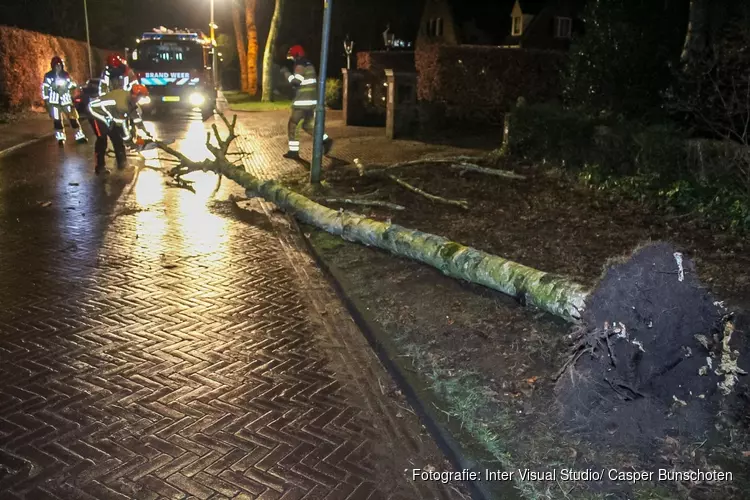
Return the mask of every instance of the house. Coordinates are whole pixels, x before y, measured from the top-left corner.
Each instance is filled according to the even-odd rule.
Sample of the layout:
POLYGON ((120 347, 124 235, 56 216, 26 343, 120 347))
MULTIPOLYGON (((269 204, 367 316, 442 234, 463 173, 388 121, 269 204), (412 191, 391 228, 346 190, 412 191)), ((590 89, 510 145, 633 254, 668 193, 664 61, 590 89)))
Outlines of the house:
POLYGON ((537 49, 568 50, 574 33, 580 30, 579 16, 584 2, 564 0, 516 0, 510 14, 511 22, 511 29, 504 45, 522 48, 537 49))
POLYGON ((424 6, 416 43, 439 43, 451 45, 489 45, 562 50, 567 50, 573 33, 577 31, 578 23, 575 22, 585 0, 425 0, 424 6))

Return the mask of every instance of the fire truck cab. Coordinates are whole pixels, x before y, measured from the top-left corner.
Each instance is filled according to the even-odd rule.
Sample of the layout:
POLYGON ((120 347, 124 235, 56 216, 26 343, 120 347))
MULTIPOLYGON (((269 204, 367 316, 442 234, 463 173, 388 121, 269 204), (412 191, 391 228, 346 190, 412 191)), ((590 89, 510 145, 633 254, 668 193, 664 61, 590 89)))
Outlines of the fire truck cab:
POLYGON ((212 116, 216 106, 217 90, 212 71, 212 51, 215 50, 210 39, 201 32, 196 30, 168 29, 161 27, 142 35, 135 48, 129 55, 129 63, 141 83, 148 88, 150 96, 142 106, 143 110, 152 115, 165 108, 200 109, 204 120, 212 116))

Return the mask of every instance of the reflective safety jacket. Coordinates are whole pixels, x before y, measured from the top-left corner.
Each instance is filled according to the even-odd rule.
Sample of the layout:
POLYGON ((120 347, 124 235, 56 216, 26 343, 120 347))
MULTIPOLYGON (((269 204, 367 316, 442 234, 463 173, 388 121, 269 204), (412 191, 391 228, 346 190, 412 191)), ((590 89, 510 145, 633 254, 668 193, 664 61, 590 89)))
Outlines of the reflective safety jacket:
POLYGON ((42 85, 42 97, 46 105, 71 106, 73 103, 72 91, 79 87, 67 72, 63 71, 58 74, 54 70, 45 74, 42 85))
POLYGON ((91 101, 89 105, 89 110, 92 116, 108 125, 113 124, 122 128, 123 132, 123 138, 128 141, 132 138, 130 129, 133 127, 145 132, 146 131, 139 106, 133 103, 130 92, 123 89, 115 89, 91 101))
POLYGON ((290 83, 296 87, 296 94, 291 107, 298 108, 311 108, 317 106, 317 74, 315 68, 310 61, 304 59, 300 59, 295 62, 293 74, 286 71, 287 78, 290 83))
POLYGON ((121 89, 129 91, 135 83, 138 83, 137 77, 133 71, 128 66, 126 70, 123 74, 115 69, 105 68, 100 77, 99 86, 99 95, 101 96, 112 90, 121 89))

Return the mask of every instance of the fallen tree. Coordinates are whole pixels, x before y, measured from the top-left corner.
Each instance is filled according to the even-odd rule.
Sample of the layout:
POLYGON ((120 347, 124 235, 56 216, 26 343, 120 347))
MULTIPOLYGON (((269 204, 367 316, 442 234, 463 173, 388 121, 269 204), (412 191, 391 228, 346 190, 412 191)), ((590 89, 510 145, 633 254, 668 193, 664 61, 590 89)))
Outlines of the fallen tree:
MULTIPOLYGON (((231 122, 221 116, 230 133, 223 139, 214 125, 215 146, 209 133, 205 144, 214 157, 196 163, 165 143, 156 143, 161 149, 175 158, 177 165, 167 171, 177 185, 191 188, 184 176, 197 171, 212 172, 242 185, 248 198, 261 197, 301 221, 349 241, 379 248, 435 267, 448 276, 478 284, 508 294, 577 325, 571 337, 571 355, 556 378, 562 424, 584 431, 587 436, 624 448, 639 443, 648 448, 666 435, 696 437, 715 427, 715 415, 734 405, 742 413, 740 378, 746 373, 738 361, 748 352, 747 337, 735 334, 731 316, 700 284, 693 263, 667 244, 651 244, 609 266, 600 283, 592 291, 568 278, 543 272, 460 244, 443 237, 368 218, 352 212, 332 210, 272 180, 260 180, 232 161, 229 149, 235 137, 236 116, 231 122)), ((330 203, 348 203, 351 199, 330 199, 330 203)), ((358 161, 361 172, 366 168, 358 161)))
POLYGON ((236 115, 230 123, 225 116, 220 115, 228 130, 227 138, 222 138, 215 124, 212 130, 218 145, 211 144, 211 133, 207 134, 206 146, 215 158, 197 162, 190 159, 166 143, 156 142, 159 148, 177 159, 179 163, 168 171, 176 185, 190 189, 190 182, 183 177, 197 171, 210 172, 232 180, 244 188, 248 198, 261 197, 302 222, 317 227, 346 240, 386 250, 396 255, 406 257, 435 267, 445 275, 482 285, 509 295, 569 321, 580 320, 588 292, 585 287, 565 277, 544 272, 449 240, 441 236, 410 229, 394 224, 376 221, 352 212, 332 210, 287 188, 277 181, 258 179, 230 160, 229 148, 236 137, 235 133, 236 115))

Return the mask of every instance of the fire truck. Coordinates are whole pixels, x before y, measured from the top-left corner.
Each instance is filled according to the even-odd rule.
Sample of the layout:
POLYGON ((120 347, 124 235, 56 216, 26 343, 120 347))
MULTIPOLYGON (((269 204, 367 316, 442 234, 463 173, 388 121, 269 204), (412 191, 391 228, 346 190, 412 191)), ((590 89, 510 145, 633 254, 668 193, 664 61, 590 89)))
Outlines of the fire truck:
POLYGON ((204 120, 212 116, 216 105, 217 95, 216 83, 213 78, 212 63, 212 52, 215 48, 211 40, 198 30, 180 29, 169 29, 161 27, 142 35, 133 51, 129 55, 129 63, 141 83, 148 88, 150 95, 142 107, 145 112, 154 115, 165 108, 200 109, 204 120))

